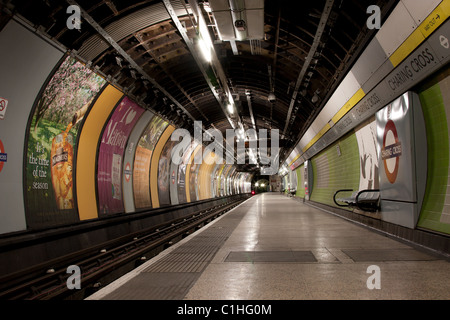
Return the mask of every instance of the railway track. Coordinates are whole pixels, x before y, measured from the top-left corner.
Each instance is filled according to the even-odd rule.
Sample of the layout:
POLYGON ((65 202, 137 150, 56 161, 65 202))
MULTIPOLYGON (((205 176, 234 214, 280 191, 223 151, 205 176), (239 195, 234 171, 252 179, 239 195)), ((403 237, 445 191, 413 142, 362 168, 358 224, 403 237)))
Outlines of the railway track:
POLYGON ((225 203, 194 212, 184 217, 137 232, 82 250, 77 251, 61 257, 0 278, 0 300, 39 300, 62 299, 83 299, 104 286, 130 271, 181 239, 227 212, 245 200, 241 198, 237 200, 231 200, 225 203), (70 289, 68 284, 73 278, 69 266, 76 266, 80 272, 79 279, 80 289, 70 289))

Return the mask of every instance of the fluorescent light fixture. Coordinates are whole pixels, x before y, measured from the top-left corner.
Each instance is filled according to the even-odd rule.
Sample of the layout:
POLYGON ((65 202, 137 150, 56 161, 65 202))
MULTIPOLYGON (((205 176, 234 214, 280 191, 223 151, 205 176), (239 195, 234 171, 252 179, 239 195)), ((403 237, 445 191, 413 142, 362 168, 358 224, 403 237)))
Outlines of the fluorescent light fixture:
POLYGON ((231 92, 228 92, 227 96, 228 94, 228 97, 229 103, 232 104, 234 103, 234 100, 232 95, 231 92))
POLYGON ((212 60, 212 56, 213 44, 209 33, 208 28, 203 18, 201 17, 200 16, 199 23, 199 35, 200 33, 199 41, 199 45, 201 50, 204 57, 207 62, 211 62, 212 60))
POLYGON ((209 63, 213 60, 212 59, 211 47, 208 46, 204 40, 205 39, 200 38, 199 39, 198 43, 201 51, 205 60, 209 63))
POLYGON ((209 3, 205 2, 204 1, 203 6, 204 10, 209 13, 213 12, 212 11, 211 7, 210 7, 209 3))
POLYGON ((199 17, 199 32, 202 37, 203 38, 210 43, 212 43, 208 29, 208 28, 203 18, 201 17, 199 17))

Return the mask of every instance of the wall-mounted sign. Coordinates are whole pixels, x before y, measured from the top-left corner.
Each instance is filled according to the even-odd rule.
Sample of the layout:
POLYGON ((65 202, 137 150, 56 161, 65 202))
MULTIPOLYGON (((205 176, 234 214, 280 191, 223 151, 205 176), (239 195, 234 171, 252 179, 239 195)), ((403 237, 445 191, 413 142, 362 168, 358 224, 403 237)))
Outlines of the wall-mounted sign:
POLYGON ((379 171, 379 185, 381 200, 382 219, 389 222, 412 228, 416 225, 420 210, 424 192, 424 186, 426 182, 426 163, 427 153, 425 124, 418 95, 411 92, 407 92, 376 113, 378 161, 379 171))
POLYGON ((444 37, 446 36, 441 35, 439 39, 441 44, 445 49, 449 49, 449 47, 450 47, 448 38, 444 37))
POLYGON ((131 173, 132 175, 131 166, 129 162, 127 162, 125 166, 124 173, 125 180, 128 182, 130 181, 131 173))
POLYGON ((7 154, 5 152, 4 146, 2 141, 0 139, 0 173, 2 170, 5 162, 7 162, 7 154))
POLYGON ((385 173, 388 180, 391 184, 395 183, 398 174, 399 168, 400 157, 402 154, 402 145, 399 138, 395 124, 392 120, 388 120, 385 126, 383 137, 383 142, 381 152, 381 158, 384 164, 385 173))
POLYGON ((380 180, 381 198, 390 200, 416 202, 414 159, 412 152, 413 148, 412 107, 412 96, 406 93, 376 113, 378 149, 380 150, 379 155, 380 180))
POLYGON ((0 120, 3 120, 5 117, 6 111, 8 104, 8 100, 5 99, 0 97, 0 120))
MULTIPOLYGON (((450 53, 448 41, 450 37, 450 21, 446 21, 443 25, 418 47, 401 63, 386 76, 383 80, 373 87, 371 86, 363 90, 367 93, 359 102, 314 144, 304 153, 300 153, 305 160, 310 159, 338 139, 374 114, 385 105, 405 92, 443 66, 450 60, 450 53)), ((390 64, 389 60, 385 63, 390 64)))

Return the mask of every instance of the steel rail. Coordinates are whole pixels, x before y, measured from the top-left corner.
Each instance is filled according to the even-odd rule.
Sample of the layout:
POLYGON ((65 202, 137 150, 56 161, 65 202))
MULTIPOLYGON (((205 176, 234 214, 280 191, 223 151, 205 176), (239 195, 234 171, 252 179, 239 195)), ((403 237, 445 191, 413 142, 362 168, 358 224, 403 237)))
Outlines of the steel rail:
POLYGON ((53 261, 41 264, 30 269, 31 276, 15 278, 13 274, 0 279, 1 284, 10 283, 0 294, 0 299, 19 300, 35 300, 62 299, 70 297, 83 295, 90 290, 113 271, 123 268, 124 270, 116 278, 131 270, 145 260, 149 254, 154 256, 164 249, 168 247, 176 241, 220 216, 246 199, 245 197, 241 197, 237 200, 232 200, 226 203, 209 207, 192 213, 187 217, 180 218, 127 235, 90 248, 72 253, 53 261), (67 280, 71 275, 66 272, 69 265, 77 265, 81 271, 81 290, 70 290, 67 286, 67 280))

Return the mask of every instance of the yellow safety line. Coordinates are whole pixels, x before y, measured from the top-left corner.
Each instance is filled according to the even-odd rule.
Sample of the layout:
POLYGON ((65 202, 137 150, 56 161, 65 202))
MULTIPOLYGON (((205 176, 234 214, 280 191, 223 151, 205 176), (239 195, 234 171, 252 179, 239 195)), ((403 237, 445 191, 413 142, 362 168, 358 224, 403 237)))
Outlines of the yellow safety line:
MULTIPOLYGON (((365 94, 362 88, 360 88, 335 115, 332 119, 333 123, 336 123, 356 105, 365 95, 365 94)), ((331 127, 329 123, 327 123, 316 135, 302 150, 304 153, 325 134, 331 127)))
POLYGON ((300 154, 299 154, 290 162, 289 166, 291 166, 299 157, 300 159, 300 154))
POLYGON ((347 102, 333 117, 332 119, 333 123, 336 123, 346 114, 366 95, 361 87, 347 102))
MULTIPOLYGON (((443 0, 428 16, 420 25, 389 58, 394 68, 397 66, 429 36, 441 25, 446 21, 450 14, 450 0, 443 0)), ((356 105, 365 95, 365 94, 361 87, 352 97, 332 118, 333 123, 336 123, 356 105)), ((319 132, 302 150, 304 153, 327 132, 332 127, 327 123, 319 132)), ((301 155, 297 155, 289 165, 292 165, 301 155)))
POLYGON ((450 0, 443 0, 427 17, 419 26, 416 30, 411 33, 411 34, 389 58, 394 68, 398 66, 405 58, 409 56, 412 51, 413 51, 428 37, 441 25, 444 23, 449 16, 450 12, 450 0))

